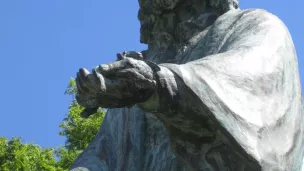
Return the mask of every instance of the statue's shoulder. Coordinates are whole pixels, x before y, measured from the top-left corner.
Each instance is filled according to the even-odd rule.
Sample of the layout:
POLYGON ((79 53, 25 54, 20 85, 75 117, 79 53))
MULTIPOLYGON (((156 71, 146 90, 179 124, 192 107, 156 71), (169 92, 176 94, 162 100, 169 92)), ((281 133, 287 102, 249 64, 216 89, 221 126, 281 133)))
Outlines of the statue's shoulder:
POLYGON ((236 10, 231 10, 222 15, 216 20, 211 29, 213 32, 217 32, 218 33, 223 32, 223 34, 226 34, 227 30, 231 30, 232 28, 235 30, 240 30, 245 31, 247 30, 243 28, 252 28, 267 29, 272 26, 276 27, 280 27, 284 26, 284 24, 278 17, 271 13, 265 10, 261 9, 247 9, 243 10, 239 9, 234 9, 236 10), (263 24, 266 23, 268 24, 263 24))
POLYGON ((232 16, 239 19, 241 21, 247 21, 249 20, 253 22, 262 22, 269 21, 276 22, 282 24, 284 23, 277 17, 277 16, 266 10, 262 9, 246 9, 242 10, 238 9, 239 10, 234 10, 230 12, 226 13, 229 15, 226 17, 232 17, 232 16))
POLYGON ((245 31, 247 30, 243 28, 248 28, 265 29, 269 30, 270 28, 275 29, 281 28, 283 32, 283 30, 287 30, 285 25, 278 17, 271 13, 265 10, 261 9, 247 9, 243 10, 238 9, 234 10, 231 10, 227 12, 218 18, 214 25, 216 28, 220 28, 222 29, 217 29, 217 31, 222 30, 225 28, 224 30, 229 30, 232 28, 236 29, 234 30, 240 30, 245 31))

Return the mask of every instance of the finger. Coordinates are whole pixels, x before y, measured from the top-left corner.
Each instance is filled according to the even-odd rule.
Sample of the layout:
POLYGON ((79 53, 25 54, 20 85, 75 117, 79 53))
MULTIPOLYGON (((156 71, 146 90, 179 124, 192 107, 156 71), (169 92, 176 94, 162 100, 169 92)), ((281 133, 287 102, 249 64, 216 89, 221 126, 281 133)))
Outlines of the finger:
POLYGON ((81 68, 79 71, 79 78, 82 91, 87 93, 91 91, 96 91, 96 87, 94 85, 95 83, 93 77, 92 79, 92 74, 90 74, 88 70, 84 68, 81 68))
POLYGON ((140 79, 145 79, 145 77, 134 69, 135 68, 128 68, 130 69, 125 69, 117 72, 116 75, 117 77, 124 78, 140 79))
POLYGON ((80 79, 85 79, 87 76, 88 75, 90 74, 88 70, 84 68, 81 68, 79 69, 80 79))
POLYGON ((117 61, 125 59, 125 57, 121 54, 119 53, 115 56, 117 56, 117 61))
POLYGON ((113 75, 119 70, 125 69, 126 68, 130 66, 131 66, 130 60, 132 59, 124 59, 122 60, 107 64, 99 65, 98 69, 101 74, 105 76, 113 75))
POLYGON ((94 92, 98 92, 99 88, 98 90, 98 86, 95 78, 92 74, 89 74, 87 77, 87 81, 85 82, 85 86, 89 89, 91 93, 94 92))
POLYGON ((79 72, 78 71, 76 79, 76 83, 77 87, 82 93, 87 92, 89 91, 87 87, 86 87, 84 83, 87 81, 85 80, 84 80, 79 72))
POLYGON ((140 60, 144 59, 143 58, 143 56, 140 52, 132 51, 127 51, 126 53, 126 51, 122 53, 123 56, 135 59, 140 60))
POLYGON ((87 91, 86 83, 87 81, 87 75, 90 73, 84 68, 80 68, 78 73, 77 76, 79 79, 80 86, 81 88, 84 92, 87 91))
POLYGON ((78 73, 77 71, 77 76, 75 82, 76 80, 76 86, 78 94, 79 93, 83 93, 83 91, 80 85, 78 74, 78 73))
POLYGON ((95 70, 97 69, 93 69, 92 72, 93 77, 95 81, 95 85, 97 88, 97 89, 102 91, 103 92, 107 91, 106 90, 105 82, 103 76, 99 73, 95 70))
POLYGON ((122 52, 123 57, 124 56, 127 56, 128 52, 126 51, 122 52))

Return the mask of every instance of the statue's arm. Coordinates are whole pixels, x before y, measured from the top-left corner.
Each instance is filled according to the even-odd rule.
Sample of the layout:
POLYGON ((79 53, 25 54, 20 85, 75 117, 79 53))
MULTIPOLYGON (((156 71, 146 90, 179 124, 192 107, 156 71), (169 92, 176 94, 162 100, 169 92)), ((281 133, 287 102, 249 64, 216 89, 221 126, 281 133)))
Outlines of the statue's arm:
MULTIPOLYGON (((197 108, 198 113, 205 114, 203 108, 206 107, 210 112, 210 117, 224 129, 226 134, 234 139, 252 156, 257 160, 266 160, 268 155, 283 155, 283 152, 291 149, 296 139, 288 140, 288 145, 276 148, 275 142, 287 142, 286 137, 278 135, 274 130, 280 130, 291 137, 299 131, 300 113, 300 100, 301 96, 298 72, 298 66, 294 47, 289 33, 282 22, 274 16, 266 12, 259 10, 245 16, 238 21, 235 25, 235 29, 230 32, 218 54, 205 57, 182 65, 168 64, 164 64, 160 65, 161 69, 157 74, 158 80, 158 89, 152 97, 147 101, 138 105, 148 111, 158 113, 172 117, 171 110, 174 114, 176 108, 183 112, 185 108, 197 108), (290 121, 281 119, 290 115, 290 121), (293 109, 293 114, 289 112, 293 109), (272 149, 270 151, 264 148, 272 149)), ((185 115, 175 115, 186 121, 192 118, 193 113, 185 112, 185 115)), ((177 118, 169 120, 165 124, 172 124, 177 118)), ((169 117, 163 116, 164 120, 169 117)))
MULTIPOLYGON (((288 54, 289 58, 297 63, 292 41, 288 31, 280 20, 274 16, 264 11, 258 10, 259 11, 250 13, 235 25, 238 29, 231 31, 223 42, 222 48, 219 51, 219 53, 201 58, 199 57, 189 57, 192 58, 196 58, 196 60, 180 65, 167 63, 159 65, 160 70, 155 72, 157 83, 157 89, 154 94, 149 100, 138 104, 140 107, 147 111, 156 112, 163 110, 167 107, 163 102, 166 101, 168 106, 171 102, 175 103, 175 99, 187 91, 184 91, 185 87, 192 88, 196 85, 201 85, 193 83, 203 83, 210 87, 214 86, 207 83, 209 79, 220 82, 227 79, 219 79, 217 76, 225 77, 240 80, 244 77, 247 78, 258 74, 262 75, 275 73, 274 69, 282 69, 282 65, 281 56, 288 54)), ((196 92, 200 92, 204 90, 202 87, 196 87, 201 90, 196 92)), ((259 84, 255 85, 250 88, 257 88, 259 84)), ((179 103, 183 103, 180 98, 179 98, 179 103)))

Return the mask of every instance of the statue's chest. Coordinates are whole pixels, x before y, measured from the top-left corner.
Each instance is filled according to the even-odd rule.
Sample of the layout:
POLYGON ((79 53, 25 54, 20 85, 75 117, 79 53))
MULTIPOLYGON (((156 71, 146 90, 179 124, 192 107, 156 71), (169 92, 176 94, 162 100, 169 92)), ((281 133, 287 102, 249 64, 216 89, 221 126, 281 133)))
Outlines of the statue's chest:
POLYGON ((207 28, 207 29, 197 34, 191 39, 190 39, 188 44, 183 46, 181 46, 176 50, 177 49, 168 50, 164 52, 156 51, 158 50, 151 51, 149 52, 148 57, 147 59, 156 63, 167 63, 184 64, 188 62, 200 59, 205 57, 208 56, 216 54, 220 51, 222 46, 225 42, 224 41, 226 34, 224 33, 217 33, 215 34, 213 30, 215 28, 207 28))
POLYGON ((188 62, 204 58, 205 57, 210 56, 229 50, 226 45, 230 43, 227 41, 236 28, 237 22, 242 15, 235 13, 239 13, 236 11, 231 11, 222 16, 212 25, 208 27, 204 30, 200 32, 195 34, 192 38, 188 40, 188 43, 182 46, 182 45, 176 48, 168 49, 167 51, 161 52, 156 49, 149 51, 147 59, 152 61, 156 63, 167 63, 184 64, 188 62))

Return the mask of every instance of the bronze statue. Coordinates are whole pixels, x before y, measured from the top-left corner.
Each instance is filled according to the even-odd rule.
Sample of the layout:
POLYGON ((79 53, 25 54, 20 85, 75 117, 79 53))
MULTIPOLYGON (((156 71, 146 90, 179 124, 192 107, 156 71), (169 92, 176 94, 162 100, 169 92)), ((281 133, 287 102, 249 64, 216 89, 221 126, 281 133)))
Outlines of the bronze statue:
POLYGON ((99 107, 110 108, 99 132, 91 144, 75 162, 72 171, 82 170, 101 171, 185 171, 189 170, 210 171, 301 171, 303 158, 303 120, 301 90, 296 52, 290 35, 285 25, 275 16, 264 10, 256 9, 240 10, 236 0, 139 0, 140 8, 138 16, 141 24, 141 42, 148 44, 148 50, 141 52, 126 52, 118 55, 118 60, 109 64, 100 65, 90 72, 81 68, 77 75, 77 83, 78 89, 77 100, 79 104, 87 108, 82 115, 86 117, 93 113, 99 107))

